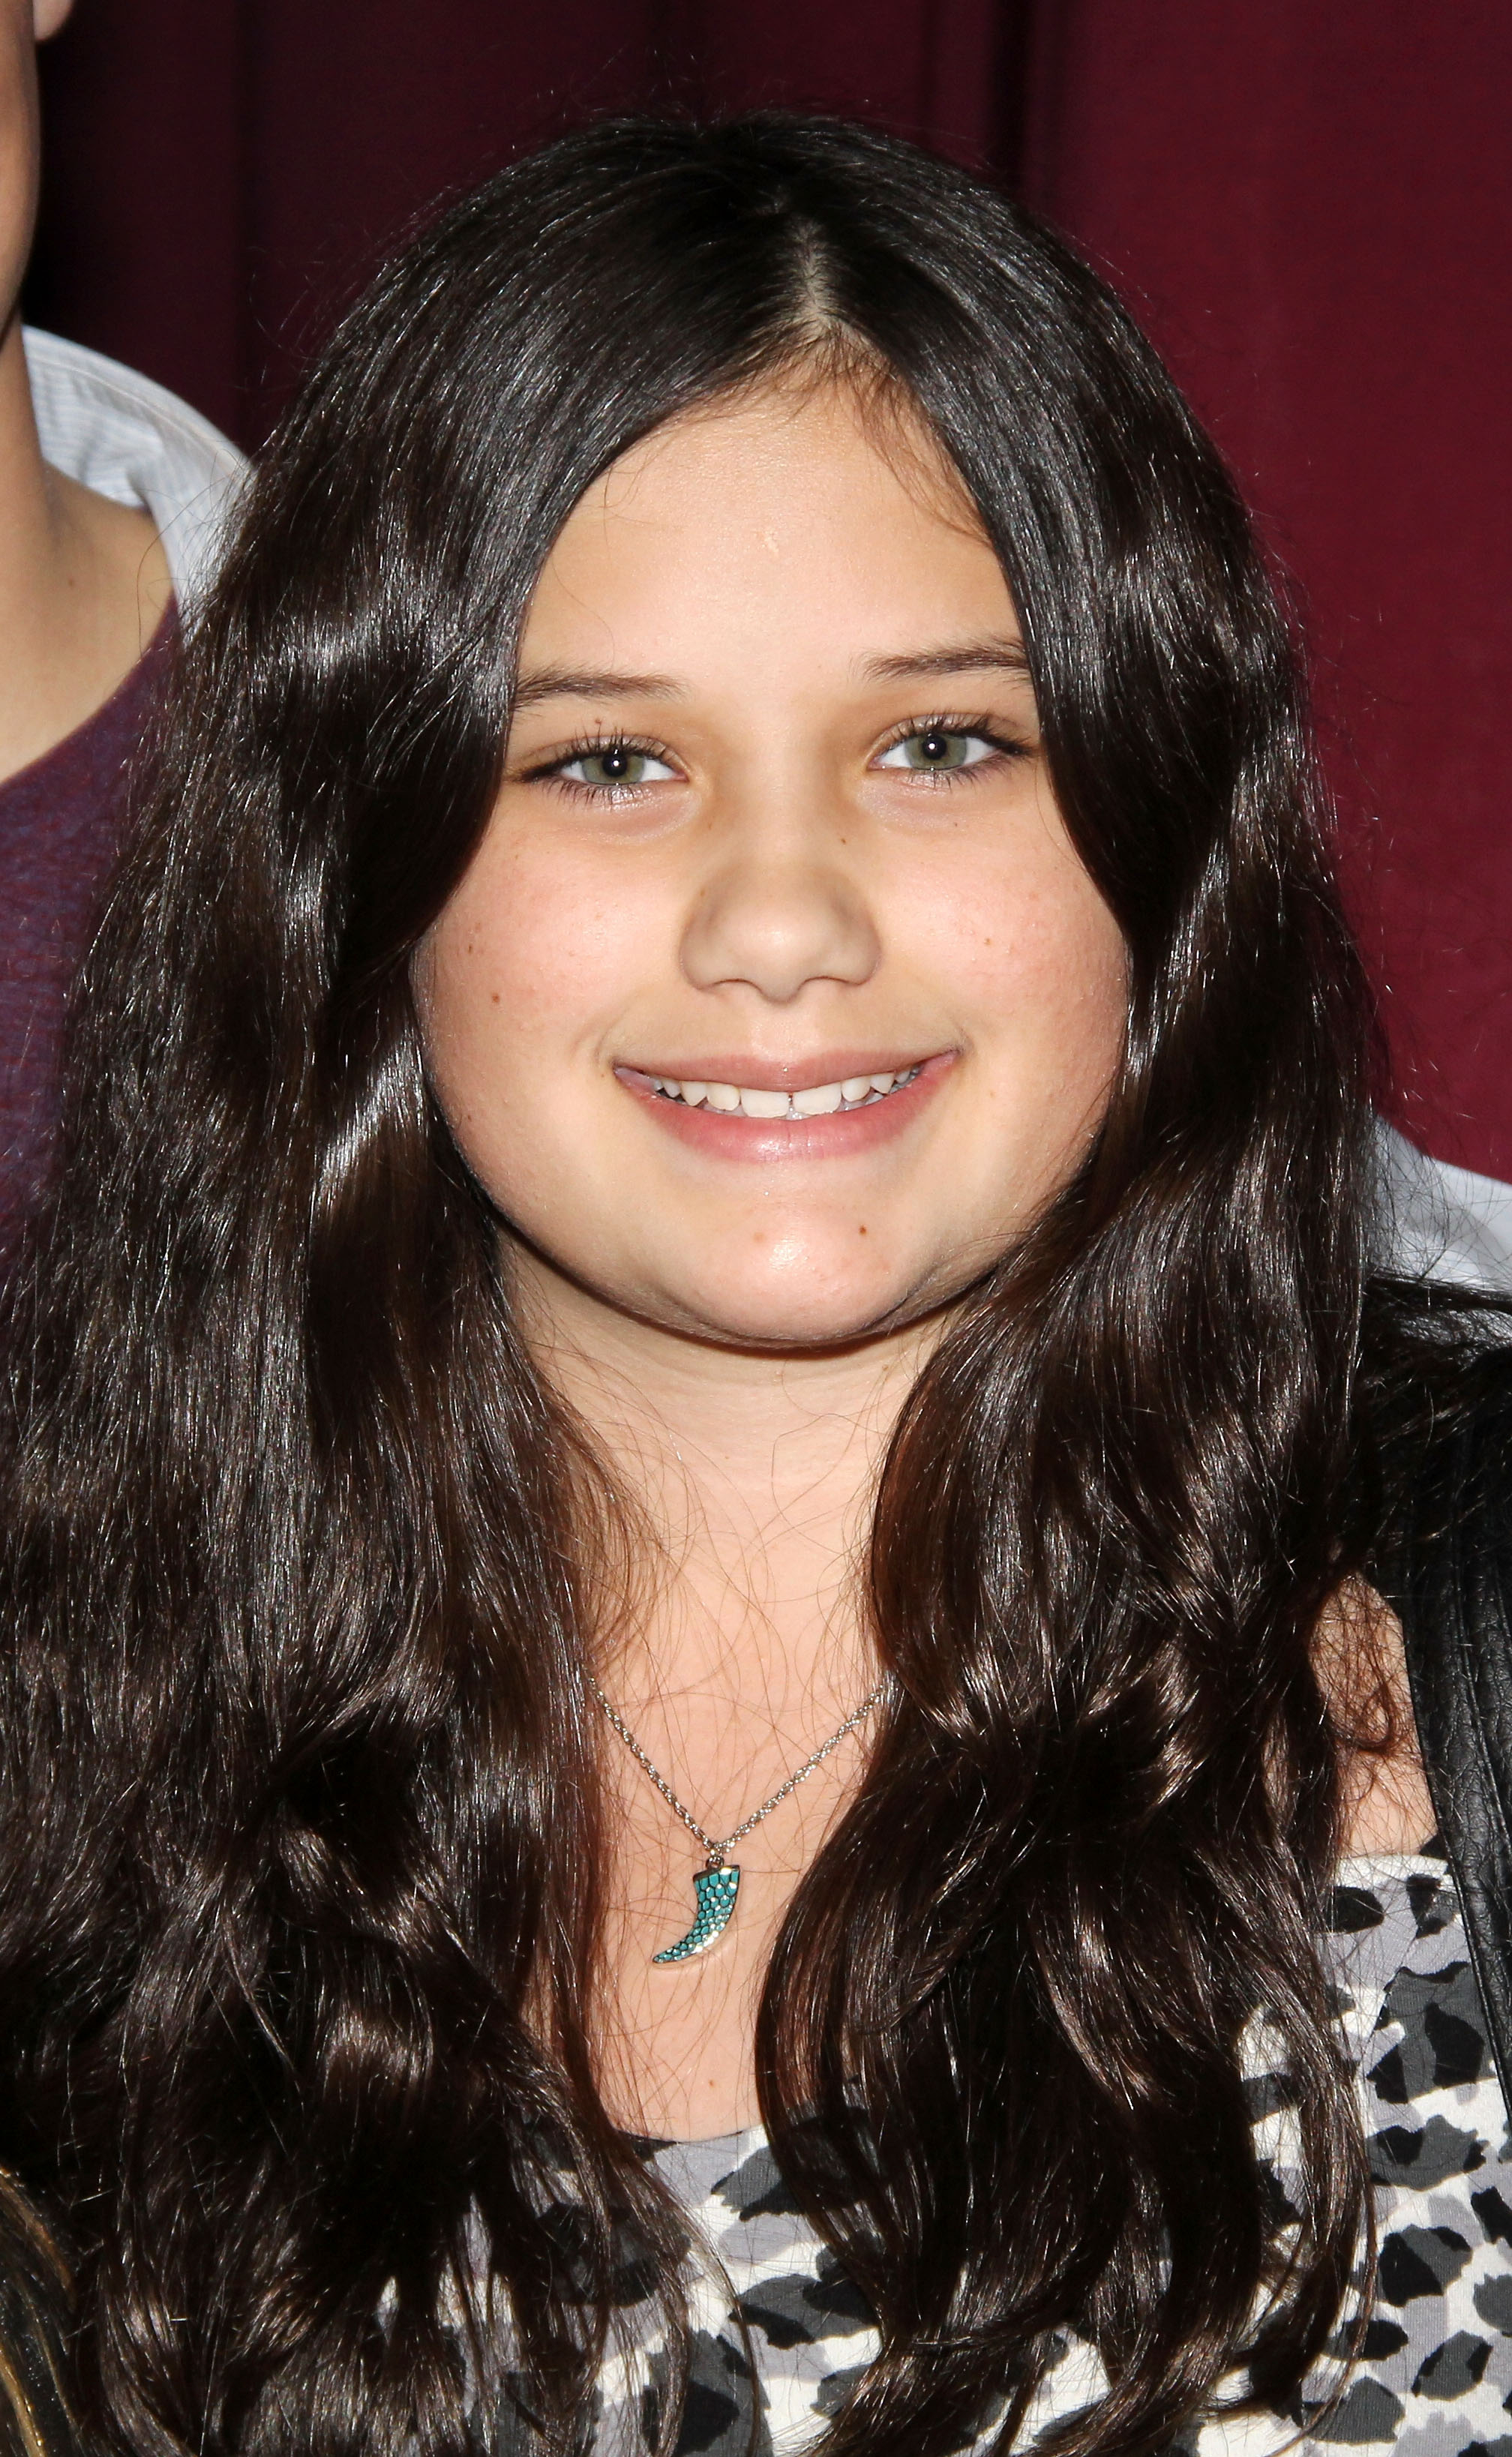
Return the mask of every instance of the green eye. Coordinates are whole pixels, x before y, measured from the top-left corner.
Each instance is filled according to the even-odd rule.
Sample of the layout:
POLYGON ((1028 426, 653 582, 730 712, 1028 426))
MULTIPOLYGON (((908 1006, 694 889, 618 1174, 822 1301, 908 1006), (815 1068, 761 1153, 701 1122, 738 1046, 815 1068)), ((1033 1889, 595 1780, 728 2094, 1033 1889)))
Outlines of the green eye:
POLYGON ((565 763, 557 773, 565 779, 597 791, 632 791, 647 783, 673 779, 674 772, 665 761, 627 744, 611 744, 595 751, 583 753, 565 763))
POLYGON ((878 763, 883 767, 907 769, 916 773, 946 773, 973 765, 991 755, 991 746, 981 736, 942 728, 931 728, 909 735, 890 748, 878 763))

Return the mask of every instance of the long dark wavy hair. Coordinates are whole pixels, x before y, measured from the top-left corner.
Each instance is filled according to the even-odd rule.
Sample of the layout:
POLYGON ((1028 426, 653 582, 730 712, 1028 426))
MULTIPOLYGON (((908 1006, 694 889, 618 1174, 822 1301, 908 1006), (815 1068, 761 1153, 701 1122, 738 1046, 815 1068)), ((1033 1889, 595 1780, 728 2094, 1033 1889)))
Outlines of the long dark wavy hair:
POLYGON ((1330 2340, 1366 2213, 1364 2156, 1314 1941, 1339 1824, 1339 1747, 1310 1661, 1319 1613, 1359 1562, 1354 1424, 1370 1200, 1370 1010, 1336 897, 1293 650, 1232 483, 1150 349, 1099 281, 1027 216, 961 173, 878 134, 761 116, 712 128, 616 122, 528 158, 458 205, 387 266, 322 355, 253 484, 224 573, 186 649, 168 733, 75 1015, 59 1194, 15 1297, 1 1620, 7 1632, 0 1987, 11 2154, 67 2209, 81 2257, 80 2361, 95 2430, 115 2448, 462 2457, 511 2412, 564 2450, 580 2443, 627 2266, 664 2301, 672 2352, 649 2405, 671 2447, 687 2364, 676 2215, 596 2096, 590 2046, 598 1731, 583 1685, 594 1627, 592 1456, 521 1341, 495 1219, 429 1092, 409 964, 480 840, 499 777, 521 614, 551 540, 594 476, 659 423, 828 352, 905 395, 959 470, 1012 585, 1062 811, 1129 950, 1128 1046, 1099 1138, 1077 1180, 963 1304, 903 1411, 880 1483, 865 1592, 896 1691, 857 1799, 793 1901, 758 2014, 760 2104, 785 2176, 878 2314, 883 2349, 831 2424, 844 2457, 931 2457, 1001 2407, 1005 2447, 1062 2327, 1091 2334, 1111 2385, 1058 2435, 1069 2457, 1156 2450, 1244 2364, 1254 2397, 1284 2398, 1330 2340), (1295 2231, 1278 2249, 1251 2143, 1240 2039, 1257 2013, 1273 2023, 1295 2092, 1301 2175, 1295 2231))

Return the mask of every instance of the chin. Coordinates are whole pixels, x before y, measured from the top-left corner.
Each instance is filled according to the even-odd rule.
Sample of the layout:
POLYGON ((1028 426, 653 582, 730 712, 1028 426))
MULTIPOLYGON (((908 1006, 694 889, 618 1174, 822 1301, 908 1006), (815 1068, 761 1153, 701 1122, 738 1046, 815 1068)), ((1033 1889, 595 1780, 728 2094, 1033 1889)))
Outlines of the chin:
POLYGON ((766 1288, 730 1285, 662 1291, 661 1302, 650 1310, 661 1322, 725 1346, 770 1350, 819 1350, 843 1347, 887 1332, 930 1311, 939 1300, 933 1290, 880 1274, 841 1286, 831 1280, 797 1286, 786 1279, 766 1288))

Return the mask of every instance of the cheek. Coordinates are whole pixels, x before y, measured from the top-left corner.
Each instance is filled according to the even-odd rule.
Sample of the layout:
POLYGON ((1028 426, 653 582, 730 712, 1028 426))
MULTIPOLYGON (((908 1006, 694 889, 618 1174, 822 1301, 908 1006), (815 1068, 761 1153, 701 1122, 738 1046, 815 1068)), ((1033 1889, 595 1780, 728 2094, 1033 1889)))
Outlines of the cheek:
POLYGON ((1087 895, 1025 900, 1003 933, 983 930, 971 985, 989 1146, 997 1157, 983 1191, 989 1206, 1006 1196, 1012 1230, 1018 1231, 1077 1173, 1101 1125, 1124 1053, 1128 1013, 1128 958, 1122 935, 1100 898, 1086 881, 1087 895))
POLYGON ((1006 984, 1009 1013, 1019 1001, 1028 1021, 1025 1029, 1041 1045, 1050 1072, 1068 1085, 1083 1085, 1090 1092, 1106 1092, 1121 1055, 1127 1031, 1129 975, 1127 949, 1115 920, 1084 875, 1078 872, 1074 895, 1051 899, 1030 917, 1031 926, 1016 952, 1006 984))
POLYGON ((567 1065, 603 1033, 644 962, 649 917, 577 866, 487 843, 427 939, 415 982, 436 1084, 454 1120, 487 1097, 490 1108, 509 1100, 545 1069, 567 1065))
MULTIPOLYGON (((1035 858, 982 864, 924 924, 925 960, 941 979, 949 981, 967 1034, 999 1100, 1009 1099, 1024 1112, 1100 1103, 1119 1063, 1127 1023, 1128 960, 1122 935, 1112 915, 1068 846, 1053 842, 1035 858)), ((913 910, 926 917, 930 905, 920 896, 913 910)))

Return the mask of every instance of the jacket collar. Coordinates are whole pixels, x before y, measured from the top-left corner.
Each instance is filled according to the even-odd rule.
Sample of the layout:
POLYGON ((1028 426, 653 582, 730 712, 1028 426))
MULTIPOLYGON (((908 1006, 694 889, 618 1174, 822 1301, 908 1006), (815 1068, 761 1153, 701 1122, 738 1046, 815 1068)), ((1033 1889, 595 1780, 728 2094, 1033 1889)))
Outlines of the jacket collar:
POLYGON ((112 501, 147 509, 159 530, 177 603, 191 605, 214 568, 226 518, 248 465, 243 457, 208 421, 155 382, 76 343, 28 328, 24 336, 30 384, 43 455, 49 464, 112 501))

